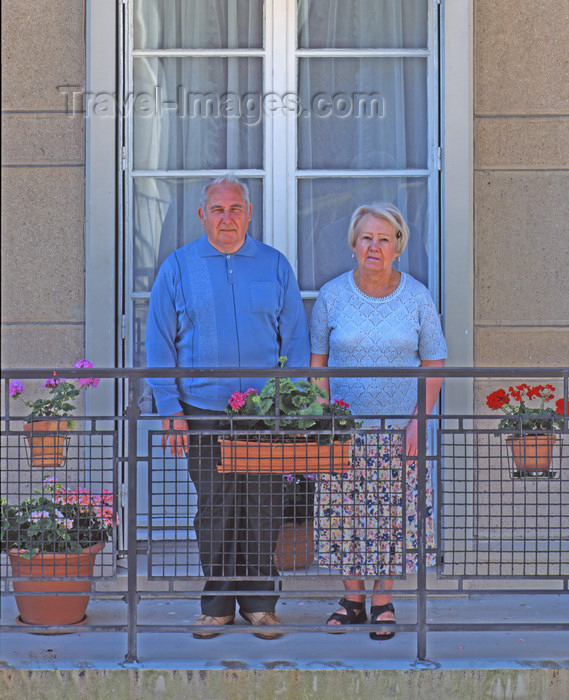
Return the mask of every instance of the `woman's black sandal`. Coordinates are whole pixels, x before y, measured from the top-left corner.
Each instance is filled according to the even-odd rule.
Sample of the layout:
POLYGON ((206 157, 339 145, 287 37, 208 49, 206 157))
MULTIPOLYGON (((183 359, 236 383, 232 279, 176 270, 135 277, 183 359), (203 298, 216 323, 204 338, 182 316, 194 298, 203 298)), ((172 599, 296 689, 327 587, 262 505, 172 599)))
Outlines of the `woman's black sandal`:
MULTIPOLYGON (((386 604, 377 606, 372 606, 371 609, 370 624, 380 624, 385 625, 392 624, 396 624, 395 620, 378 620, 378 618, 386 612, 390 612, 394 614, 394 607, 391 602, 386 604)), ((394 636, 395 632, 387 633, 382 633, 374 632, 369 635, 372 640, 377 641, 382 641, 390 639, 394 636)))
POLYGON ((365 603, 353 601, 342 598, 338 603, 346 610, 346 614, 335 612, 327 619, 326 623, 332 629, 328 630, 332 633, 341 633, 342 629, 337 629, 344 625, 357 624, 363 624, 367 622, 367 615, 365 609, 365 603), (339 625, 329 625, 329 623, 334 620, 339 622, 339 625))

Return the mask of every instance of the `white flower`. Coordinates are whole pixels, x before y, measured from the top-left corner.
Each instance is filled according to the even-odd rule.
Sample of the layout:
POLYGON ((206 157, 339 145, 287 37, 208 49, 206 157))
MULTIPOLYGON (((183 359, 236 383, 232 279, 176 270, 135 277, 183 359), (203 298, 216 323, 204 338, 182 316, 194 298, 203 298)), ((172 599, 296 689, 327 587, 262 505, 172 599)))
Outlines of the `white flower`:
MULTIPOLYGON (((35 511, 31 512, 29 517, 31 522, 34 523, 43 518, 49 518, 51 517, 49 512, 44 510, 45 511, 35 511)), ((61 513, 60 515, 62 517, 63 517, 61 513)))

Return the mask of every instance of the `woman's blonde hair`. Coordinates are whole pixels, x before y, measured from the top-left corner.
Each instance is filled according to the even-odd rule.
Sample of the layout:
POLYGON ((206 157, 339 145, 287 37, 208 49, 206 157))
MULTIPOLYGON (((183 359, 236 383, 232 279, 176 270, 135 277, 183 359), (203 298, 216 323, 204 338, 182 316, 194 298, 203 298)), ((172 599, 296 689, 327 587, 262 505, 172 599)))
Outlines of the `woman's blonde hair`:
POLYGON ((358 229, 360 223, 363 217, 370 214, 377 218, 385 220, 393 226, 396 232, 396 251, 399 255, 403 252, 407 244, 409 236, 409 228, 398 208, 394 205, 390 203, 376 203, 369 205, 363 205, 357 208, 353 214, 350 223, 348 233, 348 241, 350 248, 354 248, 357 237, 358 229))

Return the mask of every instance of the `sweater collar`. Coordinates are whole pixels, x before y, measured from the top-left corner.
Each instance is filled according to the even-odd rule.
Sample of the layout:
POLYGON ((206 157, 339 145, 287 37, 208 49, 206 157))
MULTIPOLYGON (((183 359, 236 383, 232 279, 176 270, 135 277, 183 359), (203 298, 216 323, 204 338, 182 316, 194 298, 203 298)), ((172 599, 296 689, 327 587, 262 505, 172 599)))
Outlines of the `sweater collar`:
MULTIPOLYGON (((199 256, 203 257, 220 256, 224 256, 226 255, 212 246, 205 234, 197 240, 199 256)), ((249 257, 254 257, 256 253, 257 242, 247 234, 244 242, 240 249, 236 251, 233 255, 237 255, 249 257)))

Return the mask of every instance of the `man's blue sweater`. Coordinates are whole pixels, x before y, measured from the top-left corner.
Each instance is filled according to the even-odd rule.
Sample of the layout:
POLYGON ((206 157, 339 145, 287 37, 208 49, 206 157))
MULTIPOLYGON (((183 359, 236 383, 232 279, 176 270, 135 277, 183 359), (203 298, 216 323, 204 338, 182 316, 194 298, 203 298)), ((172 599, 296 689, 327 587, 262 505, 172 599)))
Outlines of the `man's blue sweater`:
MULTIPOLYGON (((306 318, 297 282, 290 264, 279 251, 247 236, 243 245, 236 253, 226 255, 215 249, 204 236, 172 253, 162 264, 152 290, 146 332, 147 366, 155 367, 277 367, 280 356, 287 356, 287 367, 303 367, 309 364, 309 344, 306 318)), ((172 415, 182 410, 180 400, 199 408, 223 410, 234 390, 244 391, 251 386, 259 391, 267 380, 263 378, 221 378, 149 379, 160 415, 172 415)))

